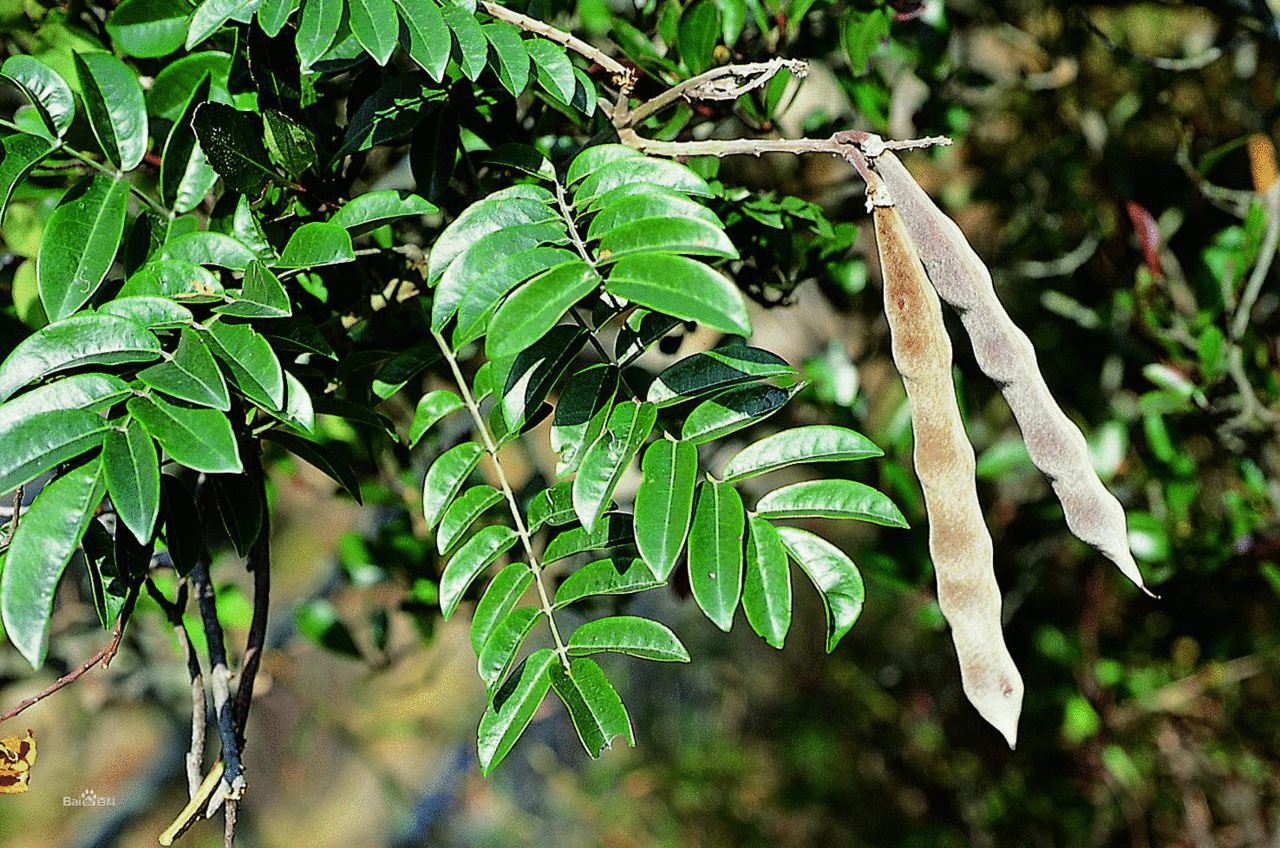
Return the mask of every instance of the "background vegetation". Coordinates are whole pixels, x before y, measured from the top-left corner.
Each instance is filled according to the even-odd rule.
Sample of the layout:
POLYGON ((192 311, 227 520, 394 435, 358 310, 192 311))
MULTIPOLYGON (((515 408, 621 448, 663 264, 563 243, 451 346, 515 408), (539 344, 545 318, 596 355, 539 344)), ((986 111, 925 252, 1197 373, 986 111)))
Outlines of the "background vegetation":
MULTIPOLYGON (((1266 198, 1268 143, 1277 136, 1278 26, 1270 4, 929 3, 919 17, 875 3, 703 4, 532 6, 529 13, 621 48, 643 66, 705 63, 787 57, 811 61, 814 73, 797 91, 759 94, 755 106, 682 107, 689 123, 727 138, 772 129, 814 137, 857 126, 893 137, 948 134, 956 146, 906 160, 987 260, 1010 312, 1036 343, 1050 388, 1091 437, 1100 469, 1129 512, 1135 552, 1159 600, 1148 599, 1067 533, 1047 486, 1026 460, 1004 404, 957 341, 960 381, 1006 599, 1007 640, 1028 687, 1016 753, 964 701, 919 531, 822 528, 859 562, 868 588, 863 616, 837 651, 825 655, 821 605, 798 586, 796 627, 780 653, 739 625, 725 638, 680 591, 645 594, 637 606, 676 629, 697 662, 673 671, 623 659, 607 666, 631 711, 638 744, 588 760, 563 713, 548 707, 493 778, 481 779, 474 764, 474 725, 485 704, 464 622, 437 620, 434 546, 405 502, 451 433, 434 434, 412 452, 388 449, 334 418, 325 448, 357 469, 365 507, 338 496, 327 478, 278 449, 267 452, 275 554, 275 612, 247 749, 251 790, 240 813, 244 844, 292 844, 303 831, 317 844, 812 845, 1259 845, 1280 834, 1276 650, 1280 503, 1276 425, 1280 306, 1271 266, 1278 206, 1266 198), (745 7, 742 35, 707 52, 695 23, 715 8, 721 24, 745 7)), ((914 527, 922 526, 901 387, 891 367, 860 183, 849 168, 826 157, 726 160, 714 176, 728 188, 718 210, 747 265, 736 279, 753 296, 754 344, 779 353, 811 382, 772 425, 839 422, 871 437, 887 457, 841 468, 890 494, 914 527)), ((0 803, 0 823, 10 844, 148 844, 183 804, 187 675, 158 608, 141 604, 117 660, 9 723, 33 727, 42 749, 31 792, 0 803), (61 806, 86 788, 120 802, 104 810, 61 806)), ((449 93, 461 139, 539 141, 555 152, 585 140, 591 130, 538 97, 473 99, 464 84, 449 93)), ((476 154, 442 166, 408 141, 364 154, 355 187, 416 188, 453 216, 477 195, 476 154)), ((69 50, 104 39, 110 7, 17 5, 4 9, 9 53, 35 53, 74 79, 69 50)), ((62 588, 47 669, 34 677, 12 650, 0 654, 5 709, 87 658, 104 640, 88 596, 71 584, 62 588)), ((18 195, 5 217, 5 341, 14 344, 38 325, 25 273, 58 192, 18 195)), ((238 646, 249 619, 249 584, 230 549, 213 566, 223 619, 238 646)), ((403 272, 404 258, 381 253, 364 261, 346 296, 354 304, 403 272)), ((378 408, 404 429, 419 391, 444 385, 437 367, 378 408)), ((362 343, 370 351, 407 347, 414 329, 372 316, 362 343)), ((528 451, 515 485, 553 478, 555 456, 528 451)), ((666 344, 651 369, 710 342, 695 334, 666 344)), ((400 236, 430 246, 444 217, 400 236)), ((167 59, 130 58, 141 74, 158 77, 167 59)), ((219 827, 199 824, 187 844, 217 843, 219 827)), ((373 83, 352 72, 341 93, 373 83)))

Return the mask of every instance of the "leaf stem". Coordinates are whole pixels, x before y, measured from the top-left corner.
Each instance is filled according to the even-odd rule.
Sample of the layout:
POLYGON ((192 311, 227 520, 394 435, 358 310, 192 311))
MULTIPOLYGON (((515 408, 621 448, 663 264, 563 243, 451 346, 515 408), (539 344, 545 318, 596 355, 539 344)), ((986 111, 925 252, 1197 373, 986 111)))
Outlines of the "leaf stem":
POLYGON ((518 537, 525 551, 529 567, 539 594, 539 605, 548 622, 557 655, 567 673, 569 669, 568 653, 554 617, 551 598, 542 579, 543 566, 539 561, 534 549, 529 531, 525 524, 513 490, 508 481, 498 456, 498 448, 462 373, 455 355, 444 337, 437 331, 433 330, 432 335, 448 364, 478 434, 493 463, 499 484, 507 502, 518 537))

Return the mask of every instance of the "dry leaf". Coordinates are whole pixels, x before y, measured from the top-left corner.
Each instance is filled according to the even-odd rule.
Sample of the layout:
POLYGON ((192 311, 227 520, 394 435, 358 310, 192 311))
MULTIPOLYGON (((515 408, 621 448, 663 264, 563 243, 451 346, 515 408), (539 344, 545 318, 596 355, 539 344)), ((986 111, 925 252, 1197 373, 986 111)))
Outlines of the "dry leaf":
POLYGON ((16 735, 0 739, 0 794, 16 794, 28 791, 30 772, 36 761, 37 753, 36 744, 32 733, 29 729, 25 738, 20 738, 16 735))

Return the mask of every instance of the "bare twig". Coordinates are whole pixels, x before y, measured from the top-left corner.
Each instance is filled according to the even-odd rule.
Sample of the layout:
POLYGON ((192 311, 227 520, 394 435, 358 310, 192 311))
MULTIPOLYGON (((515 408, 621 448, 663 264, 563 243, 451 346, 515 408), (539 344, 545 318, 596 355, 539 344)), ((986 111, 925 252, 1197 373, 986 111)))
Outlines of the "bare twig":
POLYGON ((734 100, 746 93, 767 83, 783 69, 791 70, 798 78, 808 75, 808 64, 799 60, 776 58, 766 62, 731 65, 715 68, 672 87, 630 111, 629 115, 614 117, 618 127, 635 125, 674 102, 682 98, 688 101, 701 100, 734 100))
POLYGON ((192 711, 191 746, 186 756, 186 763, 190 797, 195 798, 201 784, 206 722, 206 700, 203 674, 198 657, 182 618, 188 595, 188 585, 184 582, 180 587, 175 602, 170 602, 149 578, 146 584, 148 592, 162 609, 174 630, 175 636, 186 656, 191 689, 192 711))
MULTIPOLYGON (((618 132, 622 143, 649 155, 669 157, 753 155, 758 156, 767 153, 786 153, 797 154, 824 153, 847 158, 851 150, 855 152, 852 136, 868 136, 864 133, 837 133, 826 139, 711 139, 700 141, 662 141, 641 137, 632 129, 624 129, 618 132)), ((883 149, 898 150, 950 145, 952 141, 944 137, 929 137, 923 139, 881 142, 883 149)))
POLYGON ((224 770, 223 762, 219 760, 201 782, 196 792, 174 821, 159 837, 158 842, 163 846, 171 846, 176 838, 182 835, 201 815, 208 799, 214 795, 215 788, 220 785, 224 770))
POLYGON ((1179 59, 1156 57, 1149 57, 1136 54, 1116 43, 1091 20, 1087 14, 1081 11, 1081 16, 1087 29, 1100 39, 1108 50, 1133 62, 1162 70, 1177 72, 1201 69, 1216 61, 1224 55, 1238 49, 1256 38, 1251 33, 1241 33, 1222 46, 1214 45, 1197 54, 1179 59))

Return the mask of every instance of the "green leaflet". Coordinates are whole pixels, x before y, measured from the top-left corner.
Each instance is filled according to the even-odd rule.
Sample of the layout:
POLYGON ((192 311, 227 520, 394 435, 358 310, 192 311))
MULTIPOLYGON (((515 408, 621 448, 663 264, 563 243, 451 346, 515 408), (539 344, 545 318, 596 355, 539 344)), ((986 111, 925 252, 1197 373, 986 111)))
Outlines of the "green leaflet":
POLYGON ((328 222, 313 222, 302 225, 289 239, 275 266, 282 268, 305 268, 354 261, 355 256, 350 235, 345 228, 328 222))
POLYGON ((596 440, 608 419, 619 384, 619 371, 614 365, 599 363, 583 369, 569 378, 562 390, 556 408, 550 435, 551 447, 561 456, 556 468, 557 475, 571 474, 578 468, 583 451, 596 440))
POLYGON ((658 253, 627 256, 614 264, 605 283, 605 290, 611 294, 664 313, 696 322, 728 334, 751 335, 751 323, 741 293, 730 281, 706 265, 684 256, 658 253))
POLYGON ((495 70, 500 81, 513 97, 518 97, 527 88, 530 74, 530 57, 518 30, 511 25, 501 22, 495 22, 482 26, 482 32, 492 48, 497 59, 495 70))
POLYGON ((500 525, 490 525, 481 529, 464 544, 452 558, 442 574, 440 582, 440 604, 443 616, 447 620, 453 613, 466 590, 479 574, 517 541, 517 534, 508 527, 500 525))
POLYGON ((0 75, 17 85, 36 109, 51 138, 59 138, 70 128, 75 116, 75 98, 70 88, 58 73, 39 60, 31 56, 19 54, 8 57, 0 68, 0 75))
POLYGON ((473 243, 488 234, 507 228, 527 224, 560 222, 560 217, 554 208, 555 198, 550 192, 541 187, 521 184, 501 190, 466 208, 440 235, 432 247, 428 260, 427 282, 434 285, 454 259, 473 243))
POLYGON ((143 384, 178 399, 224 411, 230 411, 230 396, 225 382, 209 347, 199 333, 190 328, 183 328, 179 338, 179 343, 172 360, 148 367, 138 373, 137 378, 143 384))
POLYGON ((51 144, 44 139, 31 135, 16 133, 0 137, 0 152, 3 156, 0 160, 0 220, 2 220, 13 192, 18 183, 24 180, 29 172, 53 150, 51 144))
POLYGON ((440 6, 432 0, 394 0, 409 43, 404 45, 411 58, 435 80, 440 82, 448 65, 452 41, 449 29, 445 23, 440 6))
POLYGON ((610 415, 608 423, 598 439, 587 449, 573 484, 573 499, 575 511, 584 528, 590 533, 599 519, 611 502, 612 495, 622 475, 656 424, 657 408, 648 403, 624 402, 616 406, 610 415))
POLYGON ((235 385, 245 397, 269 411, 278 412, 284 408, 284 378, 280 363, 269 342, 260 334, 247 324, 232 324, 219 320, 210 323, 208 330, 212 351, 226 366, 235 385))
POLYGON ((57 372, 93 364, 110 365, 155 359, 161 355, 160 345, 156 337, 135 321, 106 314, 82 314, 47 325, 18 344, 0 366, 0 401, 6 400, 25 385, 57 372))
POLYGON ((829 542, 807 531, 789 527, 777 527, 777 531, 790 555, 818 588, 828 617, 827 653, 831 652, 860 616, 865 594, 862 578, 856 566, 849 557, 829 542))
POLYGON ((154 443, 138 421, 129 421, 124 430, 113 429, 108 431, 103 442, 102 465, 106 486, 119 518, 142 545, 148 544, 154 532, 160 504, 160 481, 159 458, 154 443))
POLYGON ((689 535, 689 577, 693 596, 708 618, 726 633, 730 630, 742 588, 745 515, 740 496, 731 484, 709 482, 699 485, 689 535))
MULTIPOLYGON (((0 405, 0 442, 5 446, 0 455, 0 492, 6 492, 29 482, 59 464, 97 447, 102 441, 108 429, 108 423, 99 415, 81 408, 70 408, 23 411, 18 415, 8 415, 10 404, 0 405)), ((32 392, 10 403, 20 402, 32 392)))
POLYGON ((501 570, 491 581, 474 610, 470 631, 471 644, 478 657, 493 630, 513 609, 533 581, 533 574, 526 563, 512 563, 501 570))
POLYGON ((580 658, 573 661, 567 673, 561 666, 554 666, 550 672, 552 687, 565 705, 577 732, 589 755, 596 757, 609 746, 614 738, 622 736, 632 748, 635 744, 629 717, 618 694, 599 666, 590 658, 580 658))
POLYGON ((379 65, 386 65, 397 43, 399 32, 399 25, 394 0, 349 0, 348 5, 351 29, 359 43, 379 65))
POLYGON ((582 599, 602 595, 618 595, 639 592, 665 585, 665 581, 654 576, 644 561, 640 559, 633 559, 626 563, 609 559, 601 559, 583 565, 567 577, 558 588, 555 595, 554 608, 559 609, 582 599))
POLYGON ((613 262, 630 255, 666 252, 737 259, 738 251, 720 227, 701 219, 660 216, 643 218, 619 225, 603 233, 599 242, 599 256, 602 263, 613 262))
POLYGON ((41 301, 49 318, 55 321, 70 316, 89 300, 103 282, 122 241, 129 193, 127 182, 102 175, 97 175, 86 179, 69 189, 49 219, 42 238, 36 268, 41 301))
POLYGON ((128 402, 127 407, 129 412, 175 461, 194 470, 210 473, 242 473, 243 469, 231 425, 225 414, 215 409, 193 409, 174 405, 158 397, 135 397, 128 402))
POLYGON ((160 188, 162 203, 178 214, 190 212, 200 204, 216 182, 218 174, 208 163, 203 150, 199 145, 192 123, 196 111, 200 105, 208 100, 212 83, 212 75, 207 73, 193 91, 182 112, 165 140, 161 161, 160 188))
POLYGON ((478 654, 478 673, 490 693, 495 693, 495 688, 503 679, 514 663, 517 653, 541 614, 539 609, 527 606, 513 609, 500 619, 486 638, 478 654))
POLYGON ((754 512, 766 518, 824 517, 861 520, 892 527, 908 527, 907 523, 897 508, 886 495, 869 486, 849 480, 832 479, 800 482, 776 489, 763 496, 757 503, 754 512))
POLYGON ((792 593, 786 549, 778 532, 767 520, 752 514, 748 519, 749 531, 746 550, 742 604, 747 619, 752 627, 767 643, 776 648, 782 648, 791 622, 792 608, 792 593))
POLYGON ((596 289, 601 283, 599 273, 585 262, 577 261, 563 264, 534 278, 518 289, 502 303, 491 320, 486 338, 486 353, 490 358, 497 359, 513 356, 547 334, 571 307, 596 289))
POLYGON ((357 236, 390 222, 402 218, 433 214, 439 211, 437 207, 419 196, 407 190, 394 191, 389 190, 367 192, 354 198, 339 209, 328 223, 348 229, 352 236, 357 236))
POLYGON ((54 593, 62 574, 104 495, 100 461, 96 459, 55 479, 45 486, 22 519, 9 545, 0 577, 0 611, 8 639, 35 669, 42 667, 47 651, 50 619, 54 593))
POLYGON ((437 549, 442 555, 448 556, 462 540, 463 535, 483 513, 503 500, 503 494, 496 489, 485 484, 477 484, 458 497, 446 510, 439 524, 436 541, 437 549))
POLYGON ((92 130, 108 160, 123 171, 129 171, 138 166, 146 152, 148 141, 148 123, 144 95, 136 74, 124 63, 108 53, 86 52, 73 55, 82 95, 92 130))
POLYGON ((451 413, 463 408, 463 402, 454 392, 447 390, 435 390, 421 397, 416 406, 407 441, 410 447, 415 446, 435 423, 451 413))
POLYGON ((591 533, 580 526, 561 532, 548 543, 543 555, 543 564, 548 564, 585 551, 611 548, 632 543, 634 538, 631 515, 623 513, 612 512, 604 514, 591 533))
POLYGON ((518 276, 521 281, 541 271, 555 267, 553 260, 564 254, 569 261, 581 262, 569 251, 550 250, 538 251, 531 250, 544 242, 567 240, 563 224, 556 222, 535 222, 515 225, 481 235, 451 262, 439 281, 432 304, 432 329, 440 332, 464 302, 475 301, 470 319, 494 307, 501 295, 520 281, 511 278, 518 276), (497 292, 490 296, 473 294, 477 288, 497 292))
POLYGON ((496 695, 481 720, 478 733, 478 752, 483 774, 487 776, 503 759, 526 728, 550 688, 550 673, 555 661, 555 654, 549 649, 542 649, 529 656, 507 680, 496 695))
POLYGON ((603 652, 616 652, 651 660, 689 662, 690 656, 678 638, 664 625, 658 622, 634 616, 613 616, 584 623, 572 634, 567 643, 570 656, 581 656, 603 652))
POLYGON ((532 346, 520 352, 508 365, 501 363, 506 370, 506 376, 502 380, 501 410, 509 430, 518 430, 540 406, 558 380, 587 341, 587 330, 574 325, 563 324, 555 327, 532 346))
POLYGON ((767 384, 752 384, 731 388, 701 403, 687 417, 681 431, 682 438, 697 444, 707 443, 765 419, 780 409, 804 387, 805 383, 799 383, 788 389, 783 389, 767 384))
POLYGON ((0 431, 33 415, 48 411, 72 409, 95 412, 106 409, 130 394, 129 385, 119 378, 108 374, 86 373, 67 377, 27 391, 7 401, 0 405, 0 431))
POLYGON ((651 384, 646 399, 662 407, 742 383, 769 378, 780 378, 786 381, 795 380, 796 371, 783 360, 771 352, 742 345, 732 345, 688 356, 665 369, 651 384))
POLYGON ((452 33, 459 49, 460 66, 465 76, 470 80, 476 80, 485 68, 488 49, 488 43, 481 28, 473 13, 447 2, 442 9, 444 19, 452 33))
POLYGON ((881 456, 883 452, 865 437, 849 429, 828 425, 816 425, 786 430, 762 439, 743 449, 728 462, 720 476, 726 482, 744 479, 800 462, 823 462, 845 460, 856 460, 881 456))
POLYGON ((646 450, 642 464, 642 480, 636 493, 634 513, 636 545, 642 557, 659 580, 665 580, 670 574, 684 546, 691 522, 698 465, 697 449, 692 442, 658 439, 646 450))
POLYGON ((427 530, 434 529, 450 503, 460 490, 466 479, 479 462, 484 449, 476 443, 468 441, 454 447, 438 457, 426 474, 423 493, 423 512, 427 530))
POLYGON ((685 166, 672 161, 641 156, 619 156, 619 158, 601 165, 582 178, 574 193, 575 208, 583 209, 612 190, 624 185, 642 183, 668 188, 682 193, 710 197, 714 194, 707 182, 685 166))

